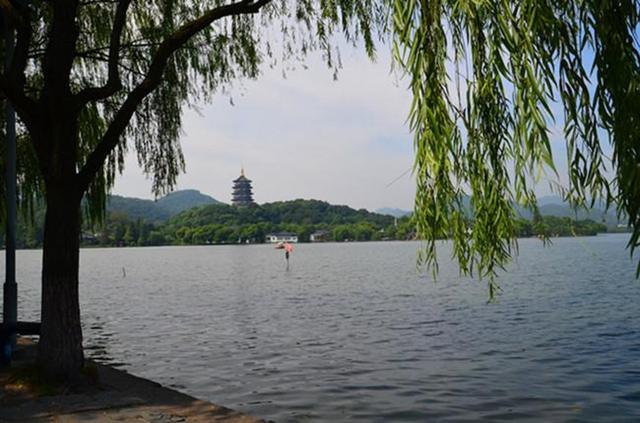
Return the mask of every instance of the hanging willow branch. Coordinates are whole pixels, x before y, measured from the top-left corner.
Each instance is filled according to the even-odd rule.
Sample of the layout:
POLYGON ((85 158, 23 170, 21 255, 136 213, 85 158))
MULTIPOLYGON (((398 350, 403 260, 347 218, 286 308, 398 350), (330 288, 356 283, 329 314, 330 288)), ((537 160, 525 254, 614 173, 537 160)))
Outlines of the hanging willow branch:
POLYGON ((629 245, 632 252, 640 243, 640 132, 638 112, 640 104, 640 78, 637 41, 638 19, 638 2, 631 0, 608 2, 593 1, 505 0, 395 0, 394 9, 395 57, 407 73, 413 95, 409 121, 415 136, 417 184, 416 211, 417 226, 426 243, 422 261, 437 270, 435 239, 452 235, 454 254, 463 272, 489 278, 491 289, 497 271, 509 261, 516 248, 515 205, 522 205, 537 215, 537 205, 534 187, 544 174, 557 175, 551 149, 550 136, 552 125, 562 124, 568 152, 569 185, 561 192, 574 206, 617 205, 620 217, 627 215, 633 231, 629 245), (608 142, 613 146, 613 160, 609 164, 603 153, 603 144, 608 142), (469 196, 474 218, 468 219, 461 201, 469 196))
POLYGON ((389 10, 374 0, 335 0, 327 1, 291 0, 197 0, 188 2, 171 0, 99 0, 82 2, 74 0, 70 2, 1 2, 0 12, 15 28, 17 36, 15 58, 7 73, 0 73, 0 93, 12 101, 20 118, 19 132, 30 162, 19 162, 19 172, 24 181, 19 198, 26 199, 43 194, 43 179, 59 167, 55 162, 63 151, 74 157, 74 191, 83 196, 88 218, 99 220, 104 212, 106 197, 118 173, 123 171, 125 154, 134 152, 143 171, 151 178, 153 194, 159 195, 173 189, 178 174, 184 170, 184 161, 179 143, 183 110, 199 101, 208 100, 241 78, 258 78, 261 65, 266 61, 273 65, 299 61, 311 52, 320 50, 331 68, 337 68, 338 35, 350 42, 360 39, 369 55, 375 55, 374 42, 382 36, 389 10), (65 146, 49 143, 46 127, 53 121, 68 119, 77 130, 77 139, 71 135, 65 146), (36 175, 25 176, 36 168, 36 175))
POLYGON ((296 61, 318 49, 332 68, 339 64, 335 35, 340 34, 349 42, 360 39, 369 55, 374 56, 376 42, 393 34, 395 58, 408 75, 413 100, 408 121, 415 135, 416 213, 417 229, 426 242, 421 259, 437 271, 435 239, 453 237, 453 251, 464 272, 489 278, 491 284, 498 270, 506 265, 516 250, 515 205, 521 205, 537 214, 535 184, 546 174, 557 176, 550 141, 551 129, 559 125, 566 141, 569 174, 564 196, 576 206, 588 206, 601 202, 628 217, 633 230, 629 245, 632 252, 640 243, 640 148, 637 113, 640 107, 640 61, 638 55, 638 1, 554 0, 198 0, 186 2, 171 0, 100 0, 85 2, 29 2, 27 8, 4 0, 0 12, 17 28, 16 59, 7 74, 0 75, 0 91, 14 102, 21 120, 21 199, 30 199, 43 187, 39 173, 51 172, 47 137, 39 129, 71 102, 77 110, 77 139, 62 147, 73 150, 79 196, 84 190, 91 217, 100 215, 116 174, 123 169, 125 153, 134 150, 140 165, 151 178, 154 193, 159 194, 171 189, 184 165, 179 143, 182 110, 195 102, 207 99, 239 78, 257 78, 263 62, 296 61), (34 133, 42 145, 32 145, 34 133), (604 156, 611 143, 612 158, 604 156), (468 214, 467 197, 473 212, 468 214))

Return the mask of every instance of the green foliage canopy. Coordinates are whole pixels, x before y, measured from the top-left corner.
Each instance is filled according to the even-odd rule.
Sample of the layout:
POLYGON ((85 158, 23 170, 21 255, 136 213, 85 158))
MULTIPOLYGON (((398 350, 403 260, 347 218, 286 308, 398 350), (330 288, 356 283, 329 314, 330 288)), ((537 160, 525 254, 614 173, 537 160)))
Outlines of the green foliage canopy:
POLYGON ((496 271, 507 263, 517 246, 515 240, 517 228, 514 204, 521 204, 536 214, 537 206, 534 188, 544 174, 557 175, 550 142, 551 125, 561 124, 566 141, 569 175, 567 187, 556 187, 575 207, 588 206, 600 201, 609 206, 616 204, 619 214, 626 214, 633 229, 629 245, 632 252, 640 243, 640 138, 638 111, 640 107, 640 62, 638 52, 638 2, 633 0, 605 1, 587 0, 394 0, 395 56, 408 76, 413 97, 409 122, 415 136, 417 189, 416 212, 418 230, 426 240, 423 260, 437 271, 435 239, 449 233, 453 234, 454 254, 464 272, 478 274, 493 281, 496 271), (462 202, 466 195, 470 196, 475 213, 473 222, 465 218, 462 202), (613 157, 604 157, 603 143, 611 143, 613 157))
POLYGON ((341 65, 334 35, 341 32, 350 41, 361 40, 372 57, 377 37, 386 37, 392 23, 395 57, 408 76, 413 97, 409 122, 415 134, 417 191, 416 210, 418 233, 427 240, 423 260, 435 265, 435 240, 453 234, 455 254, 464 271, 491 277, 508 261, 514 249, 517 229, 514 202, 537 212, 534 186, 544 172, 556 173, 549 140, 550 125, 561 120, 568 151, 569 185, 563 193, 577 206, 603 200, 627 215, 634 230, 629 243, 632 250, 640 243, 640 151, 636 116, 640 100, 639 65, 637 43, 638 1, 603 2, 595 0, 242 0, 146 1, 77 0, 69 2, 2 2, 2 14, 17 29, 14 59, 0 79, 0 89, 14 103, 20 118, 20 200, 32 204, 33 194, 44 191, 42 176, 56 166, 57 147, 72 150, 80 194, 87 193, 90 216, 99 216, 115 176, 123 168, 125 154, 133 149, 143 170, 151 177, 156 195, 171 189, 184 165, 179 143, 182 109, 223 90, 239 78, 256 78, 261 65, 293 64, 313 50, 320 50, 328 65, 336 70, 341 65), (48 145, 41 129, 58 111, 70 108, 77 116, 77 135, 61 147, 48 145), (473 223, 465 217, 461 201, 469 193, 475 212, 473 223), (601 146, 608 141, 613 147, 613 157, 605 157, 601 146), (563 109, 561 118, 552 112, 557 101, 563 109))
MULTIPOLYGON (((269 203, 247 207, 236 207, 223 204, 214 204, 189 208, 167 220, 156 218, 155 202, 127 198, 135 207, 113 207, 112 197, 105 220, 99 225, 85 223, 82 228, 82 246, 151 246, 162 245, 259 243, 264 242, 267 234, 275 232, 292 232, 297 234, 300 242, 308 242, 313 232, 324 232, 323 241, 411 240, 416 238, 415 225, 412 216, 394 217, 315 200, 299 200, 269 203)), ((520 218, 516 220, 516 237, 535 237, 577 236, 592 235, 618 229, 591 220, 558 215, 543 215, 530 220, 520 218)), ((34 208, 34 219, 18 218, 17 243, 19 248, 41 248, 44 240, 44 204, 40 203, 34 208)), ((0 239, 4 237, 3 228, 0 228, 0 239)), ((186 199, 200 198, 182 195, 186 199)), ((177 193, 192 194, 188 190, 177 193)), ((555 210, 562 213, 565 209, 555 210)))
POLYGON ((53 170, 61 167, 58 150, 72 153, 79 195, 87 194, 89 217, 99 217, 104 210, 105 195, 113 184, 115 175, 122 170, 126 153, 134 150, 141 168, 152 178, 152 190, 157 195, 171 190, 184 163, 179 143, 182 109, 199 101, 208 100, 238 79, 257 77, 261 65, 281 66, 284 70, 300 61, 311 51, 321 51, 328 66, 336 70, 340 63, 335 34, 342 34, 349 41, 362 40, 368 53, 374 56, 374 40, 384 32, 387 10, 374 0, 336 0, 326 1, 290 0, 193 0, 188 2, 168 0, 75 0, 55 1, 2 2, 2 14, 16 28, 16 48, 11 65, 0 77, 0 90, 12 101, 20 119, 20 199, 25 202, 47 189, 42 184, 53 170), (48 142, 47 125, 69 118, 72 134, 67 141, 48 142))

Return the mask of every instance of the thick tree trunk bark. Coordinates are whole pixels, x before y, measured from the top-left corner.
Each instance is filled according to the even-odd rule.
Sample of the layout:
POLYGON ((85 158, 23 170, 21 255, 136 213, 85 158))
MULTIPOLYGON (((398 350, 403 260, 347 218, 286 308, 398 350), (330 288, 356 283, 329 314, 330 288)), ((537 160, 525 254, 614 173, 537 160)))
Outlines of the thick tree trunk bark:
POLYGON ((82 335, 78 291, 80 225, 80 204, 73 191, 73 182, 60 183, 59 188, 47 186, 47 204, 43 252, 41 320, 42 324, 39 345, 39 361, 49 375, 70 381, 79 378, 83 363, 82 335))

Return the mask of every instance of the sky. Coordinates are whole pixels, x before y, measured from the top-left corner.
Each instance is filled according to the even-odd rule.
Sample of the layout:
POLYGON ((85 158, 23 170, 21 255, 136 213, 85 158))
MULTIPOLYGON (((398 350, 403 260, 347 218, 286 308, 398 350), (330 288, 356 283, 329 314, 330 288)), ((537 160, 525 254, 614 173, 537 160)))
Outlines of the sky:
MULTIPOLYGON (((217 95, 211 104, 200 104, 197 110, 184 110, 182 144, 187 172, 179 176, 177 189, 196 189, 222 202, 230 202, 232 183, 244 165, 245 175, 253 181, 254 197, 258 203, 297 199, 315 199, 372 210, 383 207, 393 207, 409 210, 413 208, 415 182, 410 171, 413 161, 413 142, 406 121, 411 98, 406 88, 408 81, 399 79, 391 71, 390 55, 383 45, 374 64, 361 49, 348 48, 342 50, 342 66, 337 81, 318 55, 311 55, 306 62, 306 69, 300 68, 283 76, 281 68, 273 69, 266 67, 257 80, 244 81, 231 89, 229 95, 217 95)), ((144 176, 132 154, 127 159, 125 172, 116 181, 113 194, 152 199, 151 180, 144 176)))
MULTIPOLYGON (((184 109, 182 144, 186 165, 186 173, 179 175, 177 189, 196 189, 223 202, 231 202, 232 181, 239 176, 241 167, 253 182, 255 202, 260 203, 298 199, 316 199, 371 210, 386 207, 413 210, 415 181, 411 171, 413 160, 413 140, 406 121, 411 99, 406 80, 400 79, 391 69, 391 56, 387 46, 381 45, 375 63, 366 56, 364 49, 343 45, 341 49, 342 67, 336 81, 318 53, 309 55, 304 66, 283 76, 281 68, 263 67, 261 76, 254 80, 245 80, 231 88, 228 94, 217 94, 211 103, 198 105, 196 110, 184 109)), ((124 173, 117 180, 112 193, 131 197, 152 198, 151 181, 143 174, 132 152, 127 159, 124 173)), ((566 151, 562 128, 562 107, 556 103, 553 107, 555 122, 550 123, 550 136, 560 184, 567 186, 566 151)), ((553 194, 550 182, 557 179, 552 173, 542 177, 535 190, 539 196, 553 194)), ((605 146, 605 154, 611 150, 605 146)))

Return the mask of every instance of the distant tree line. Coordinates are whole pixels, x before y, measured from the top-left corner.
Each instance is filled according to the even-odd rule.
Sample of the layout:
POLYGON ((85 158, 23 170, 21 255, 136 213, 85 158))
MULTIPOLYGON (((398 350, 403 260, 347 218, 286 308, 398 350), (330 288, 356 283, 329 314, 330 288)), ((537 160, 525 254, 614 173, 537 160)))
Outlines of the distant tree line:
POLYGON ((600 233, 607 232, 607 226, 602 223, 596 222, 592 220, 576 220, 569 217, 543 216, 532 220, 520 219, 516 220, 518 237, 544 236, 549 237, 584 236, 592 236, 600 233))
POLYGON ((251 207, 237 207, 225 205, 214 205, 195 208, 182 213, 169 220, 163 227, 163 232, 169 244, 214 244, 237 243, 260 243, 264 241, 267 234, 275 232, 295 232, 301 242, 308 242, 312 233, 321 231, 326 234, 324 239, 330 241, 364 241, 390 239, 406 239, 412 237, 412 223, 409 217, 397 219, 391 216, 372 213, 364 209, 356 210, 346 206, 338 206, 315 200, 294 200, 294 201, 270 203, 251 207))
MULTIPOLYGON (((297 234, 300 242, 308 242, 314 232, 323 232, 323 240, 336 242, 357 241, 403 240, 415 239, 415 224, 410 216, 399 218, 373 213, 363 209, 357 210, 344 206, 337 206, 317 200, 297 200, 293 201, 271 203, 252 207, 237 207, 221 204, 203 206, 190 209, 177 215, 165 222, 150 222, 140 218, 132 219, 126 213, 118 212, 107 213, 103 223, 95 226, 83 225, 81 245, 110 247, 129 246, 192 245, 252 243, 263 243, 267 234, 275 232, 292 232, 297 234)), ((567 217, 543 216, 533 220, 517 219, 517 233, 519 237, 589 236, 608 231, 606 225, 590 220, 577 220, 567 217)), ((18 221, 18 248, 38 248, 42 246, 43 234, 43 209, 35 209, 33 219, 22 216, 18 221)))

